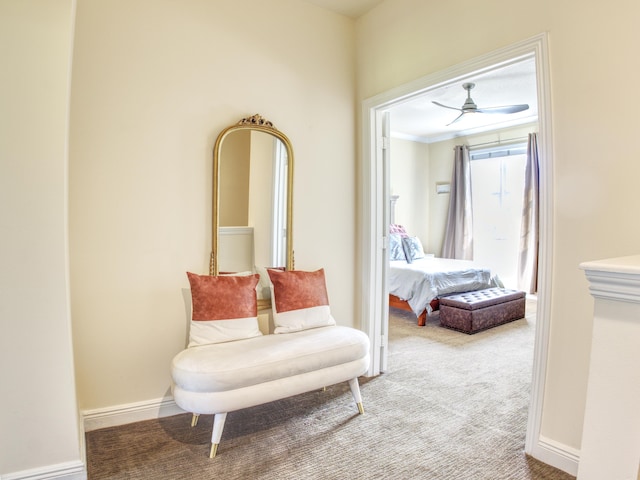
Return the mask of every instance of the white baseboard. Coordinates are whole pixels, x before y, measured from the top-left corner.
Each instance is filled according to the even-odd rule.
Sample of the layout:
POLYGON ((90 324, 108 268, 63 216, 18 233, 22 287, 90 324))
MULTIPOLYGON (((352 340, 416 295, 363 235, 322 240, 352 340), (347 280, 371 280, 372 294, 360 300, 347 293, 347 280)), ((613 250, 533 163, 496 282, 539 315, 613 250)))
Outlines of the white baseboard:
POLYGON ((64 480, 87 480, 87 474, 84 463, 80 461, 74 461, 27 470, 5 474, 0 477, 3 480, 47 480, 51 479, 64 480))
POLYGON ((83 422, 85 432, 103 428, 117 426, 135 422, 160 418, 185 413, 184 410, 180 409, 170 397, 165 397, 146 401, 114 406, 100 409, 88 410, 82 411, 83 422))
POLYGON ((574 476, 577 476, 580 454, 578 450, 545 437, 541 435, 531 454, 534 458, 574 476))

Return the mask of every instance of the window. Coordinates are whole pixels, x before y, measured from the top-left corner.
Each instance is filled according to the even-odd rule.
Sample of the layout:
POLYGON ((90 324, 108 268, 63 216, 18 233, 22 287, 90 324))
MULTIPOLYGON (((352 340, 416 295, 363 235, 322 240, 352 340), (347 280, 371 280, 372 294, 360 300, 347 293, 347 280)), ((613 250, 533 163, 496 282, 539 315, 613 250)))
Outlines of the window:
POLYGON ((526 159, 526 144, 470 151, 473 219, 474 261, 490 267, 493 273, 498 275, 507 288, 517 288, 517 273, 524 188, 524 179, 526 159))

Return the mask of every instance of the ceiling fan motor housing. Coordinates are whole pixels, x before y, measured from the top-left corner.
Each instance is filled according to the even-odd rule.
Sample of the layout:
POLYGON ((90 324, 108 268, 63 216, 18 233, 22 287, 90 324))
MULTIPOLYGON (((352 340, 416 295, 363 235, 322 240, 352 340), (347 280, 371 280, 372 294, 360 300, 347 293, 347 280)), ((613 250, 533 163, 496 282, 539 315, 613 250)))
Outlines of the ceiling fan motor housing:
POLYGON ((475 87, 475 83, 465 83, 461 86, 467 91, 467 98, 464 103, 462 107, 462 111, 471 113, 477 111, 477 106, 473 100, 470 95, 470 91, 475 87))

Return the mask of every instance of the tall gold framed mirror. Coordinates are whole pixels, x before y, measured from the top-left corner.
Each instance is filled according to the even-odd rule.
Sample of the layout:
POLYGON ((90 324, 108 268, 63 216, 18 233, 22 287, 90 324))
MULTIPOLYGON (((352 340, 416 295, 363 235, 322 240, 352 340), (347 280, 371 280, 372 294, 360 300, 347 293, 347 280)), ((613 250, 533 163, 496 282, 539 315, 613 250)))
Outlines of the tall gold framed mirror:
POLYGON ((292 146, 287 136, 276 128, 271 122, 256 114, 224 129, 217 137, 214 148, 213 163, 212 246, 210 261, 210 275, 218 275, 222 272, 255 271, 256 267, 280 267, 289 270, 294 268, 292 233, 294 156, 292 146))

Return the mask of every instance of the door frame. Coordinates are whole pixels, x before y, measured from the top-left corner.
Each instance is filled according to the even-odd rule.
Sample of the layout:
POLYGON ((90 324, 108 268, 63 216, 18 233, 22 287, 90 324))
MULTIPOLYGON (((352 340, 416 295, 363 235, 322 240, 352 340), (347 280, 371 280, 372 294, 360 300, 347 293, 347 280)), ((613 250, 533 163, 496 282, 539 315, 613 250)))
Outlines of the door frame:
POLYGON ((394 88, 363 101, 361 113, 360 202, 359 222, 360 240, 360 299, 361 327, 371 340, 371 361, 367 375, 374 376, 379 374, 386 363, 386 331, 388 324, 388 289, 385 283, 385 266, 388 262, 387 241, 388 227, 384 225, 385 213, 389 200, 385 186, 384 147, 382 114, 392 106, 419 94, 452 83, 458 83, 462 78, 531 56, 535 57, 538 98, 538 144, 540 155, 540 220, 538 298, 530 403, 525 443, 525 452, 537 458, 548 458, 548 449, 541 445, 540 436, 548 351, 553 245, 553 175, 551 98, 547 34, 543 33, 534 37, 394 88))

